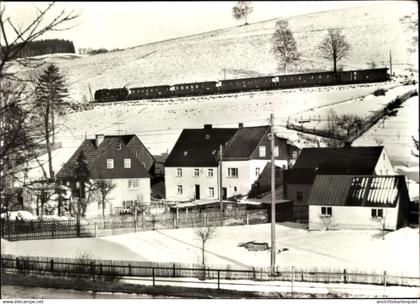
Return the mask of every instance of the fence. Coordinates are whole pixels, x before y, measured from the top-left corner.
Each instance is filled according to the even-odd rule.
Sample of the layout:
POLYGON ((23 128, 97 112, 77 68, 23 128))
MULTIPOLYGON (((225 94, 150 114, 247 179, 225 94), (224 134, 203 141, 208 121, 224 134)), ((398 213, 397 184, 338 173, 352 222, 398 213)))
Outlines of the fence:
POLYGON ((136 217, 132 216, 99 218, 86 220, 82 219, 79 225, 80 229, 78 232, 78 224, 75 219, 69 220, 42 220, 20 221, 2 221, 1 230, 1 236, 11 241, 41 239, 60 238, 91 237, 134 232, 154 230, 210 226, 224 226, 267 223, 268 219, 267 210, 238 210, 234 211, 225 211, 193 212, 167 213, 159 215, 145 216, 140 216, 136 217))
POLYGON ((314 121, 323 121, 320 116, 309 116, 306 120, 301 117, 298 125, 288 121, 286 128, 306 133, 329 138, 340 140, 344 140, 352 142, 362 135, 381 119, 381 118, 390 113, 396 108, 397 108, 406 100, 412 96, 417 95, 417 90, 413 89, 397 97, 390 102, 380 110, 376 111, 371 115, 366 118, 359 127, 349 130, 348 134, 344 135, 339 134, 336 130, 316 129, 316 127, 304 127, 303 123, 314 121))
POLYGON ((269 267, 251 267, 245 268, 233 265, 215 266, 205 266, 198 264, 165 263, 136 261, 120 261, 79 258, 36 257, 18 256, 2 254, 1 259, 2 270, 11 269, 26 275, 33 272, 58 276, 73 276, 84 278, 111 280, 117 280, 123 277, 146 277, 151 278, 154 286, 156 278, 196 278, 202 280, 217 280, 220 289, 220 280, 280 281, 322 283, 341 283, 364 284, 391 286, 403 286, 416 287, 420 286, 420 277, 390 275, 385 272, 379 273, 367 273, 356 270, 344 269, 340 271, 336 269, 301 268, 289 267, 276 267, 274 271, 269 267))

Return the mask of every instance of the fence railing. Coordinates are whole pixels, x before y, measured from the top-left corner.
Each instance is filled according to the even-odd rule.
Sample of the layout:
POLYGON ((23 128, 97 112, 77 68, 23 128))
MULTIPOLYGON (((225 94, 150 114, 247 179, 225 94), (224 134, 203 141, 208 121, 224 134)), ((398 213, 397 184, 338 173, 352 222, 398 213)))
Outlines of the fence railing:
POLYGON ((347 283, 392 286, 410 286, 415 287, 420 286, 420 278, 413 276, 402 276, 389 274, 385 271, 381 273, 369 273, 348 269, 339 270, 330 268, 329 269, 289 267, 277 267, 273 269, 269 267, 241 267, 233 265, 214 266, 197 264, 167 263, 140 261, 122 261, 79 258, 35 257, 1 254, 1 261, 2 270, 11 269, 23 274, 28 274, 32 272, 40 272, 47 275, 62 276, 74 276, 86 278, 110 280, 117 280, 123 277, 150 277, 154 283, 156 278, 196 278, 202 280, 217 280, 219 288, 221 280, 279 281, 323 283, 347 283))
POLYGON ((55 220, 51 219, 45 220, 15 221, 1 221, 1 236, 11 241, 22 240, 44 239, 57 238, 92 237, 143 231, 167 229, 213 226, 223 226, 259 224, 268 222, 267 210, 239 210, 231 212, 212 211, 210 212, 190 212, 170 213, 148 216, 133 216, 113 217, 90 219, 82 219, 79 225, 76 219, 68 220, 55 220))

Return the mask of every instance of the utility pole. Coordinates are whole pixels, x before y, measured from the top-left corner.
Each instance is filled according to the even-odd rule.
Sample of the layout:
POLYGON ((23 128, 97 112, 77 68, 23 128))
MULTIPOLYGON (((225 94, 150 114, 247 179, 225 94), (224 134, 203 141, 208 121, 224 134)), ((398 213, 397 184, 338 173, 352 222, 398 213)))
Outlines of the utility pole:
POLYGON ((276 270, 275 269, 276 261, 276 246, 275 239, 276 241, 275 234, 275 218, 276 220, 275 213, 276 210, 275 205, 275 158, 274 154, 275 146, 274 121, 274 114, 270 114, 270 120, 271 152, 271 263, 272 271, 276 270))
POLYGON ((392 77, 392 53, 390 50, 389 55, 390 69, 390 74, 392 77))
POLYGON ((219 195, 220 209, 223 213, 223 196, 222 179, 222 175, 223 177, 222 170, 223 150, 223 145, 220 145, 219 154, 219 195))

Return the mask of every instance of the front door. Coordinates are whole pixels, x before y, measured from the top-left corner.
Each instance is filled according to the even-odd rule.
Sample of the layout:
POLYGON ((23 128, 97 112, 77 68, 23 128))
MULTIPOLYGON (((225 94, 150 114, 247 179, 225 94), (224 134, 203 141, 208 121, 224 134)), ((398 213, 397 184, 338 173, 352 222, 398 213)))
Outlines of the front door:
POLYGON ((227 188, 223 187, 222 190, 222 199, 225 200, 227 199, 227 188))
POLYGON ((198 200, 200 199, 200 185, 195 185, 195 199, 198 200))

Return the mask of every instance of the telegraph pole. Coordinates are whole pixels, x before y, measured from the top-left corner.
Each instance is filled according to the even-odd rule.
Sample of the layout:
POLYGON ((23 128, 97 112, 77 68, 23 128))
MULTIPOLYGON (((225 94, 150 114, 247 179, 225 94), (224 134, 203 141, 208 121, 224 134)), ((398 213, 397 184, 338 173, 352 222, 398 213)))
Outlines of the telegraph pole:
POLYGON ((222 169, 223 151, 223 145, 220 145, 219 154, 219 196, 220 206, 220 210, 223 211, 223 196, 222 179, 222 169))
POLYGON ((275 270, 276 260, 275 226, 275 210, 276 212, 275 205, 275 161, 274 150, 275 145, 274 122, 274 114, 270 114, 270 120, 271 152, 271 266, 273 271, 275 270))
POLYGON ((390 68, 390 74, 392 78, 392 53, 390 50, 389 54, 390 68))

